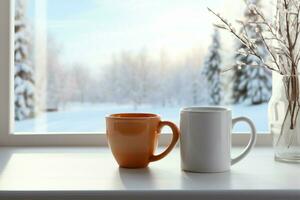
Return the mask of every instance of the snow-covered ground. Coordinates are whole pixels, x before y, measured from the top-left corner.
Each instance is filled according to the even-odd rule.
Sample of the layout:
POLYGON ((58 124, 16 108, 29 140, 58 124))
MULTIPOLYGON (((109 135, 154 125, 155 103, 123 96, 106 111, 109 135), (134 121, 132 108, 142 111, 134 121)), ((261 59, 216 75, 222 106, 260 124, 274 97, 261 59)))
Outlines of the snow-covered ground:
MULTIPOLYGON (((31 120, 17 121, 15 124, 15 132, 37 132, 35 133, 58 132, 105 132, 105 116, 112 113, 129 112, 148 112, 160 114, 163 120, 169 120, 179 123, 179 114, 181 107, 164 107, 146 106, 141 106, 134 110, 132 105, 101 104, 75 104, 62 111, 43 114, 36 118, 31 120)), ((246 116, 253 120, 259 132, 267 132, 268 128, 267 111, 267 104, 261 104, 263 105, 254 106, 238 105, 230 106, 233 112, 233 117, 242 116, 246 116)), ((242 123, 242 124, 237 124, 233 131, 246 132, 249 130, 247 126, 242 123)))

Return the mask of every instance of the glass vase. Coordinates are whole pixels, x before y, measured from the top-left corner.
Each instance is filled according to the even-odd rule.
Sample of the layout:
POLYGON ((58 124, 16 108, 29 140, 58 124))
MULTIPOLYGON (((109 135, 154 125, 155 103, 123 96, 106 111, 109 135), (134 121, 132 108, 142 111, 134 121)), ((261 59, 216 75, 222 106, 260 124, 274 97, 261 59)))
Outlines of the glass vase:
POLYGON ((269 126, 271 133, 273 136, 273 143, 275 154, 275 160, 278 161, 296 163, 300 163, 300 118, 298 117, 299 113, 300 106, 299 99, 299 85, 300 75, 283 75, 273 74, 273 83, 272 96, 269 103, 269 126))

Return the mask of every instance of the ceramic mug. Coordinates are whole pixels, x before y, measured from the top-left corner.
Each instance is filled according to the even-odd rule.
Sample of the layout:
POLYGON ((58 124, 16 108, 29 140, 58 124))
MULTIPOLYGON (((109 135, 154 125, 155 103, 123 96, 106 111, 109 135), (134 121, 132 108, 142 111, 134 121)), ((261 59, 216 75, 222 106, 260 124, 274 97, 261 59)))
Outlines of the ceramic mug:
POLYGON ((180 133, 181 131, 180 140, 181 164, 182 169, 186 171, 197 172, 221 172, 228 171, 231 165, 235 164, 246 156, 254 145, 256 140, 256 130, 252 121, 245 117, 232 118, 231 110, 220 107, 191 107, 182 109, 180 121, 180 133), (251 135, 249 143, 243 152, 235 158, 231 159, 231 155, 230 151, 231 147, 231 141, 232 127, 239 122, 245 122, 251 127, 251 135))
POLYGON ((160 116, 154 114, 132 113, 125 113, 121 114, 114 114, 106 117, 106 125, 108 141, 113 154, 120 167, 129 168, 140 168, 147 167, 150 162, 157 161, 163 158, 173 149, 177 142, 179 138, 179 130, 175 124, 171 122, 167 121, 161 121, 160 116), (173 133, 173 137, 170 145, 166 149, 165 151, 158 155, 154 155, 155 150, 157 146, 158 140, 159 135, 161 130, 164 126, 169 126, 173 133))

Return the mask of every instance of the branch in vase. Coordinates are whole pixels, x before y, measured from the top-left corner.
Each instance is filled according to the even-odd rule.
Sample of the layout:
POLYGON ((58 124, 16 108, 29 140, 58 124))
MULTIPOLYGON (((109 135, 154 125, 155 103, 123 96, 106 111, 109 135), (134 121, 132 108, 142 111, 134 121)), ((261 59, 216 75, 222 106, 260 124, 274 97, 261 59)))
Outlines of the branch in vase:
POLYGON ((209 8, 207 9, 213 14, 220 19, 223 24, 224 25, 215 25, 215 26, 226 30, 230 32, 244 45, 245 45, 248 50, 248 55, 251 55, 256 57, 262 62, 263 66, 267 68, 272 71, 274 71, 280 74, 284 74, 278 69, 276 69, 266 63, 262 57, 257 53, 257 47, 252 41, 251 43, 251 39, 244 34, 245 35, 239 35, 236 31, 236 30, 226 19, 209 8))
POLYGON ((209 11, 222 21, 223 25, 215 25, 219 28, 225 29, 230 32, 248 49, 247 54, 255 56, 262 62, 265 67, 282 75, 294 75, 298 73, 297 67, 300 62, 300 50, 296 53, 295 49, 298 48, 300 29, 300 1, 288 0, 280 0, 277 6, 277 19, 283 20, 278 23, 282 26, 271 25, 263 13, 255 5, 251 4, 247 5, 250 12, 257 16, 257 21, 251 21, 246 23, 238 21, 242 26, 242 34, 237 33, 236 29, 225 18, 208 8, 209 11), (256 45, 254 40, 248 35, 247 30, 248 25, 255 29, 256 32, 262 41, 267 51, 270 56, 272 65, 263 60, 259 53, 259 49, 256 45))

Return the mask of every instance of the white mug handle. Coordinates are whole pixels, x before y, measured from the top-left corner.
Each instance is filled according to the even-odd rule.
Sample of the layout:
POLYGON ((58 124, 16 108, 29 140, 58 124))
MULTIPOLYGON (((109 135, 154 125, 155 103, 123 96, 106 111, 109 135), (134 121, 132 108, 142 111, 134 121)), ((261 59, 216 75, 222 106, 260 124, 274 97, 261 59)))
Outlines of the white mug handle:
POLYGON ((244 150, 240 155, 235 158, 231 159, 231 165, 233 165, 241 160, 248 154, 255 144, 256 140, 256 129, 253 123, 249 118, 243 117, 237 117, 239 118, 234 118, 232 121, 232 126, 234 127, 236 123, 241 122, 245 122, 250 126, 251 130, 251 135, 250 140, 248 144, 244 150))

